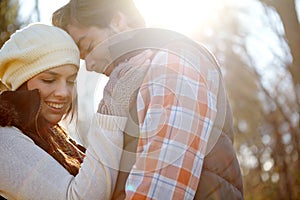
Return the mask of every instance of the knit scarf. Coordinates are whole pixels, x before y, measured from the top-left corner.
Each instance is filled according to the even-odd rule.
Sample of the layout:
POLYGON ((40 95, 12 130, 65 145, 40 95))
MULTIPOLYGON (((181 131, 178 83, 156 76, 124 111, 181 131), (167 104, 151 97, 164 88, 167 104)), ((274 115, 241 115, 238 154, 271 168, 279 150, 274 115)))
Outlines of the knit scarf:
POLYGON ((21 130, 26 135, 32 139, 36 145, 37 145, 53 157, 57 161, 71 174, 75 176, 78 172, 81 164, 85 155, 85 148, 75 142, 59 124, 54 125, 47 122, 43 117, 39 116, 41 105, 41 98, 38 90, 21 90, 17 91, 11 91, 3 92, 0 96, 0 126, 4 127, 7 126, 14 126, 21 130))

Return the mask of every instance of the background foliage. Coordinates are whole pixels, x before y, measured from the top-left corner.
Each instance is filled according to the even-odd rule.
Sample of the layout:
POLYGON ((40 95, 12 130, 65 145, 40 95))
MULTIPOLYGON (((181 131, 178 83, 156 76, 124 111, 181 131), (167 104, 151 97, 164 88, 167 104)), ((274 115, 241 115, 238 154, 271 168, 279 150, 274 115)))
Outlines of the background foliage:
POLYGON ((9 38, 11 34, 17 30, 20 26, 18 19, 17 20, 19 6, 18 3, 18 1, 8 0, 0 0, 0 43, 0 47, 2 46, 5 41, 9 38))

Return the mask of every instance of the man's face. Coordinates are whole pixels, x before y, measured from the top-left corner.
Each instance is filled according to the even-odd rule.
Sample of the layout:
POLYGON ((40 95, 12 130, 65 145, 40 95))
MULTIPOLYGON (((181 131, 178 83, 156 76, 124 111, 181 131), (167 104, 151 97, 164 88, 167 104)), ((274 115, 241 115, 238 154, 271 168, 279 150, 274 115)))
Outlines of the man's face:
POLYGON ((66 29, 76 43, 79 48, 80 52, 80 58, 85 60, 86 64, 86 69, 89 71, 93 71, 99 73, 105 73, 105 69, 107 64, 107 57, 111 58, 107 48, 105 47, 101 47, 101 43, 109 37, 113 35, 113 34, 110 28, 87 27, 80 27, 72 25, 68 25, 66 29))
POLYGON ((86 57, 94 48, 96 46, 107 38, 112 35, 111 30, 108 28, 99 28, 94 26, 88 27, 80 27, 72 25, 68 25, 67 27, 67 31, 71 36, 76 43, 80 51, 80 57, 81 59, 85 59, 86 57))

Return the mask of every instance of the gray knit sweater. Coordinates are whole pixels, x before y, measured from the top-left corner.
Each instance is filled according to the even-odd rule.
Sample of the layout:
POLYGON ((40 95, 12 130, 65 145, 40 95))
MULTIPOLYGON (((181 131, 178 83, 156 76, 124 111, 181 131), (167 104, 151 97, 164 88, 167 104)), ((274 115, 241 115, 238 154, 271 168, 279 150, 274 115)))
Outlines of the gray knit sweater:
POLYGON ((86 152, 86 156, 81 166, 79 173, 75 177, 69 174, 67 170, 63 167, 53 158, 38 146, 34 144, 32 140, 14 127, 0 127, 0 161, 1 165, 0 172, 0 195, 8 199, 48 200, 79 199, 109 199, 114 188, 117 174, 123 141, 122 132, 127 118, 103 115, 97 113, 93 118, 92 125, 88 134, 89 146, 86 152))

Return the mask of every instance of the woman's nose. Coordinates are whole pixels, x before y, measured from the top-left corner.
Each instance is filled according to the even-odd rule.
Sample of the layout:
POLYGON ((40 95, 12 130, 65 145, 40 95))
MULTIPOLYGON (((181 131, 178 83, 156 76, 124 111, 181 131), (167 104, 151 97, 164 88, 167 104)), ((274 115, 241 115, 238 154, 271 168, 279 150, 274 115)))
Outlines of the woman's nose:
POLYGON ((54 91, 55 96, 64 97, 66 97, 70 95, 71 93, 71 91, 68 86, 66 82, 64 82, 60 83, 55 89, 55 93, 54 91))

